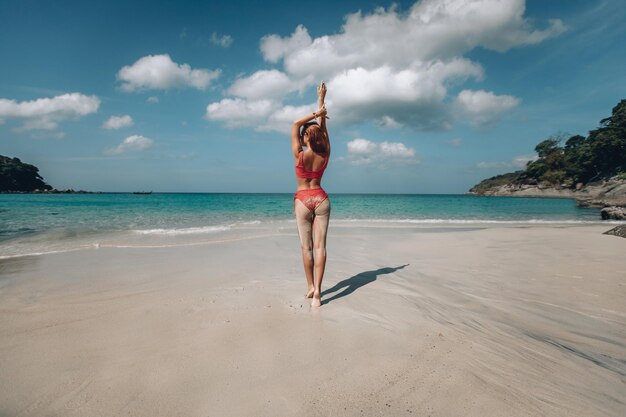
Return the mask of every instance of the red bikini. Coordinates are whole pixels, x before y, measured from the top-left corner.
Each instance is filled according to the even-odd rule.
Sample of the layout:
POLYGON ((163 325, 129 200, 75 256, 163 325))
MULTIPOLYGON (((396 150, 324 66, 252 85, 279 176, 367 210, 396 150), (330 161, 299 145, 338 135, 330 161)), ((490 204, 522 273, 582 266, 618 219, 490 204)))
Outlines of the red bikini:
POLYGON ((324 162, 323 166, 319 170, 315 171, 308 171, 305 167, 303 161, 303 157, 304 153, 303 151, 299 153, 298 162, 295 167, 296 178, 311 179, 321 179, 328 164, 329 158, 330 157, 326 156, 324 162))
MULTIPOLYGON (((327 194, 321 187, 308 189, 300 190, 295 193, 294 198, 300 200, 310 211, 314 212, 319 205, 328 198, 327 194)), ((306 179, 321 179, 328 164, 329 160, 329 156, 326 156, 322 167, 316 171, 308 171, 305 167, 303 161, 303 156, 304 152, 300 152, 298 159, 298 162, 295 167, 296 177, 306 179)))

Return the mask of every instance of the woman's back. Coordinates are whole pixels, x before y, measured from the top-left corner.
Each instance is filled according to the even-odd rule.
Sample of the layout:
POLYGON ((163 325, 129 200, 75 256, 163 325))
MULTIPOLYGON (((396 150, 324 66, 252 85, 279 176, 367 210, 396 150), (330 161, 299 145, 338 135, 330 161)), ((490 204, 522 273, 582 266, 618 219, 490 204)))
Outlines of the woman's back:
POLYGON ((297 182, 297 189, 300 190, 313 188, 317 188, 321 186, 321 180, 328 163, 329 157, 318 154, 309 149, 309 150, 300 152, 296 161, 295 171, 297 182))
POLYGON ((326 156, 321 155, 316 153, 311 150, 307 150, 300 153, 300 157, 302 161, 302 165, 306 171, 313 172, 321 170, 326 164, 327 160, 326 156))

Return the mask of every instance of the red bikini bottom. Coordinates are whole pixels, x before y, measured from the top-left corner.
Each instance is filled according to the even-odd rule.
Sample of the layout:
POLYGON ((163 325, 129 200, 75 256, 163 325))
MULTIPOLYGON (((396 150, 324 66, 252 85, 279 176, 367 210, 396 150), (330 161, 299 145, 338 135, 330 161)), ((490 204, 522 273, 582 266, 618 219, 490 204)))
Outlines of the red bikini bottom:
POLYGON ((301 201, 311 212, 314 212, 321 203, 325 201, 328 197, 327 193, 321 188, 306 189, 297 191, 294 195, 294 200, 297 199, 301 201))

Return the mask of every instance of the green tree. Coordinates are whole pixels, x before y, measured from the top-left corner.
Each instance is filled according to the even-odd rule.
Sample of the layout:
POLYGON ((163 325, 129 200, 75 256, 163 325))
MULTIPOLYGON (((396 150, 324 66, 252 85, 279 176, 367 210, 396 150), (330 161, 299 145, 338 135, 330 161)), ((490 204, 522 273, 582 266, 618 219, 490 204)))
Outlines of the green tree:
POLYGON ((612 110, 611 116, 601 120, 598 128, 589 132, 587 137, 579 135, 570 136, 566 141, 564 134, 558 134, 539 143, 535 148, 538 159, 527 164, 526 169, 522 172, 494 177, 479 184, 475 188, 480 191, 497 181, 501 186, 503 182, 529 184, 545 182, 544 183, 573 185, 578 182, 586 183, 619 175, 626 178, 626 99, 620 101, 612 110), (559 146, 562 142, 566 143, 563 147, 559 146))
POLYGON ((535 147, 535 151, 538 155, 538 159, 529 163, 526 168, 524 178, 529 179, 533 182, 546 182, 550 184, 560 184, 565 180, 566 176, 564 168, 564 152, 560 145, 561 139, 557 137, 552 137, 541 142, 535 147))
POLYGON ((589 173, 593 173, 593 167, 591 164, 591 148, 586 138, 580 135, 576 135, 571 137, 566 141, 564 149, 564 164, 567 177, 570 178, 572 183, 582 182, 589 177, 589 173))
POLYGON ((550 138, 541 142, 535 147, 535 151, 540 159, 545 158, 553 154, 561 151, 559 144, 561 140, 554 138, 550 138))
POLYGON ((621 172, 626 172, 626 100, 621 100, 612 110, 612 115, 600 121, 601 127, 590 132, 588 139, 591 149, 591 159, 590 163, 596 172, 595 177, 609 177, 621 172))

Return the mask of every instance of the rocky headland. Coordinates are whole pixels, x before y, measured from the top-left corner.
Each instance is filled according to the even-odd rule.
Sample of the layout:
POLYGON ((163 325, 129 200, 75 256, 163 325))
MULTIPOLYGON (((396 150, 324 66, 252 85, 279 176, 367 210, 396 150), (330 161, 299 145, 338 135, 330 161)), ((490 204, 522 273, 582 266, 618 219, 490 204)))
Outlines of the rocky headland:
POLYGON ((587 136, 575 135, 567 138, 562 135, 557 135, 541 141, 535 148, 536 158, 528 162, 524 170, 498 175, 484 180, 470 189, 469 194, 491 196, 575 198, 582 207, 600 207, 603 220, 626 220, 626 99, 622 99, 612 110, 611 116, 601 120, 598 128, 591 131, 587 136))
POLYGON ((616 176, 606 180, 589 183, 584 185, 580 183, 573 187, 536 184, 499 183, 496 177, 484 181, 470 189, 468 193, 476 195, 489 196, 528 197, 557 198, 571 198, 576 199, 579 206, 584 207, 594 207, 601 208, 602 218, 606 220, 626 220, 626 180, 616 176), (485 181, 492 181, 485 185, 485 181))
POLYGON ((76 191, 72 188, 66 189, 57 189, 47 184, 39 173, 39 168, 33 165, 23 162, 18 158, 13 158, 0 155, 0 193, 23 194, 35 193, 56 194, 92 194, 92 192, 81 190, 76 191))
POLYGON ((13 158, 0 155, 0 192, 29 192, 35 190, 49 190, 53 188, 44 181, 42 176, 39 174, 39 170, 36 166, 23 162, 18 158, 13 158))

